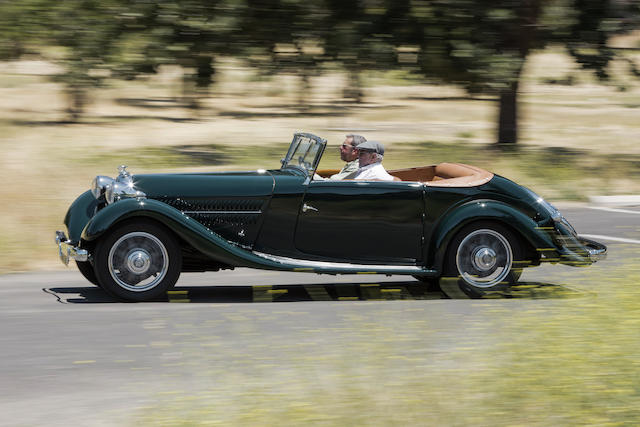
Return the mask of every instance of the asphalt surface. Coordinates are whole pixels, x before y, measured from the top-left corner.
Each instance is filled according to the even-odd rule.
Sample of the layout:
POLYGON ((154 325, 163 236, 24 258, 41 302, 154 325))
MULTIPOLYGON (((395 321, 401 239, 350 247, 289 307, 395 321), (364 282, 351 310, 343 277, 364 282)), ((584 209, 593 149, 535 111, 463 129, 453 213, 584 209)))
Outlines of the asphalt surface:
MULTIPOLYGON (((524 272, 521 285, 506 298, 477 301, 450 299, 438 290, 426 290, 414 279, 400 276, 322 276, 310 274, 270 272, 245 269, 224 272, 183 274, 168 302, 132 304, 115 302, 98 288, 89 285, 74 267, 65 272, 15 274, 0 276, 0 425, 135 425, 174 392, 182 396, 203 388, 203 371, 215 372, 221 384, 234 383, 229 376, 251 371, 256 362, 272 366, 274 378, 287 378, 280 362, 312 354, 329 359, 358 341, 380 338, 372 332, 381 328, 414 337, 394 350, 401 354, 422 351, 443 355, 470 341, 491 344, 486 330, 459 326, 487 324, 496 309, 509 311, 561 305, 567 296, 580 297, 597 293, 601 282, 591 283, 588 278, 604 272, 615 277, 618 266, 638 262, 629 248, 640 246, 640 207, 603 210, 582 206, 558 206, 580 234, 595 235, 609 247, 608 259, 586 268, 545 265, 524 272)), ((263 380, 270 380, 270 374, 261 373, 263 380)))

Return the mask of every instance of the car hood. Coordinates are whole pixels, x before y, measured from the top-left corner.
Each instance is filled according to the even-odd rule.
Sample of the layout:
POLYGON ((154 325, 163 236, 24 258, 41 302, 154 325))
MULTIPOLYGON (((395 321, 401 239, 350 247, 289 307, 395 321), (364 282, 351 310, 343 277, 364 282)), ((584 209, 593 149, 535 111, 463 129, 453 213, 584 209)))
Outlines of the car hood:
POLYGON ((148 198, 188 198, 245 197, 269 196, 273 193, 274 185, 274 179, 270 171, 249 171, 245 172, 184 173, 178 174, 141 174, 132 176, 135 189, 144 192, 148 198))

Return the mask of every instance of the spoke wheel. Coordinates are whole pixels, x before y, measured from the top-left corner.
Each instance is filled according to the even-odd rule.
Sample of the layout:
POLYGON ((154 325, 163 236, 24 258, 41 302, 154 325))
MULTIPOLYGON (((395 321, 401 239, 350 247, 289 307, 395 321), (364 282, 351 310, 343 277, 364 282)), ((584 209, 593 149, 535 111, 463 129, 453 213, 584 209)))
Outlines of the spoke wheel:
POLYGON ((133 301, 141 301, 158 298, 174 285, 179 276, 181 268, 181 255, 179 246, 172 234, 157 224, 141 221, 133 221, 120 226, 103 238, 98 244, 94 263, 97 277, 102 287, 110 293, 122 299, 133 301))
POLYGON ((506 238, 495 230, 483 228, 469 233, 458 246, 455 261, 459 276, 466 282, 475 287, 484 288, 490 288, 506 279, 511 269, 513 261, 513 254, 511 246, 506 238))
POLYGON ((444 279, 440 280, 441 288, 451 296, 458 297, 462 295, 473 298, 483 297, 487 292, 504 290, 517 281, 521 270, 514 268, 514 261, 521 258, 521 250, 518 238, 507 228, 497 223, 481 222, 464 227, 452 240, 447 251, 444 279))
POLYGON ((168 251, 162 241, 152 234, 145 232, 135 231, 126 234, 116 241, 111 248, 108 255, 108 265, 111 276, 118 285, 127 290, 134 292, 143 292, 153 288, 161 282, 167 274, 169 263, 168 251))

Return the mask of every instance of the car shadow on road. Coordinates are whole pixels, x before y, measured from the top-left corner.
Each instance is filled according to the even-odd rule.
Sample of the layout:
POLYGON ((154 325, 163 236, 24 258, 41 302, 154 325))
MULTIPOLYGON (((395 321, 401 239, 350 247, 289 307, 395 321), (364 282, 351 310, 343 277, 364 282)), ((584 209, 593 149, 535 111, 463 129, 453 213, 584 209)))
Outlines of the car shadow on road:
MULTIPOLYGON (((461 292, 429 286, 417 281, 398 281, 396 282, 370 283, 312 284, 209 286, 193 286, 177 287, 167 293, 166 297, 153 302, 192 303, 236 303, 333 301, 420 300, 462 299, 467 297, 461 292)), ((576 297, 585 293, 560 285, 537 282, 521 282, 507 290, 487 294, 483 299, 550 299, 576 297)), ((65 304, 104 303, 115 303, 120 302, 97 287, 57 287, 53 288, 43 288, 44 292, 54 296, 58 302, 65 304)))

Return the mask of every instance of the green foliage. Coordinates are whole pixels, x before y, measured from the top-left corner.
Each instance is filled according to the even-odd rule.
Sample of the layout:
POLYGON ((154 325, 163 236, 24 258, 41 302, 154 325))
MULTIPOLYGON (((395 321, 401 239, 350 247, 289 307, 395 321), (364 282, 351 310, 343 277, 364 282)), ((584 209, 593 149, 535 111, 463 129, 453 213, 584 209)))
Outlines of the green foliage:
MULTIPOLYGON (((325 63, 338 64, 348 73, 348 86, 344 96, 360 101, 362 97, 362 71, 392 70, 415 71, 427 77, 460 85, 472 93, 485 92, 509 96, 501 98, 507 119, 502 125, 516 128, 516 96, 522 68, 529 54, 552 43, 565 45, 579 63, 602 79, 608 78, 607 66, 617 53, 606 45, 611 36, 640 27, 640 7, 637 2, 621 2, 610 0, 549 0, 480 2, 472 0, 333 0, 313 1, 291 0, 72 0, 55 2, 50 0, 26 0, 18 2, 0 1, 0 58, 16 58, 26 53, 43 53, 53 46, 59 53, 52 58, 66 70, 55 79, 64 84, 70 97, 70 112, 73 119, 82 112, 87 90, 100 85, 106 77, 132 78, 155 72, 161 64, 178 64, 184 71, 184 93, 192 99, 188 104, 197 108, 197 98, 205 95, 215 81, 217 56, 237 57, 263 74, 294 73, 302 77, 301 102, 310 88, 310 78, 322 73, 325 63)), ((636 64, 628 58, 631 73, 637 74, 636 64)))
POLYGON ((411 3, 410 15, 417 26, 409 42, 420 46, 419 65, 423 74, 463 86, 471 93, 486 92, 500 95, 500 105, 498 142, 517 143, 518 116, 517 107, 518 86, 524 64, 529 54, 552 43, 566 45, 569 51, 584 68, 593 70, 601 80, 608 79, 606 68, 614 57, 614 51, 606 46, 610 37, 624 30, 638 27, 638 7, 633 1, 628 4, 606 0, 550 0, 518 1, 506 0, 483 2, 468 0, 439 1, 417 0, 411 3))
POLYGON ((27 52, 28 36, 31 29, 37 22, 33 16, 34 2, 30 0, 26 0, 23 2, 0 1, 0 60, 14 59, 19 57, 27 52))

